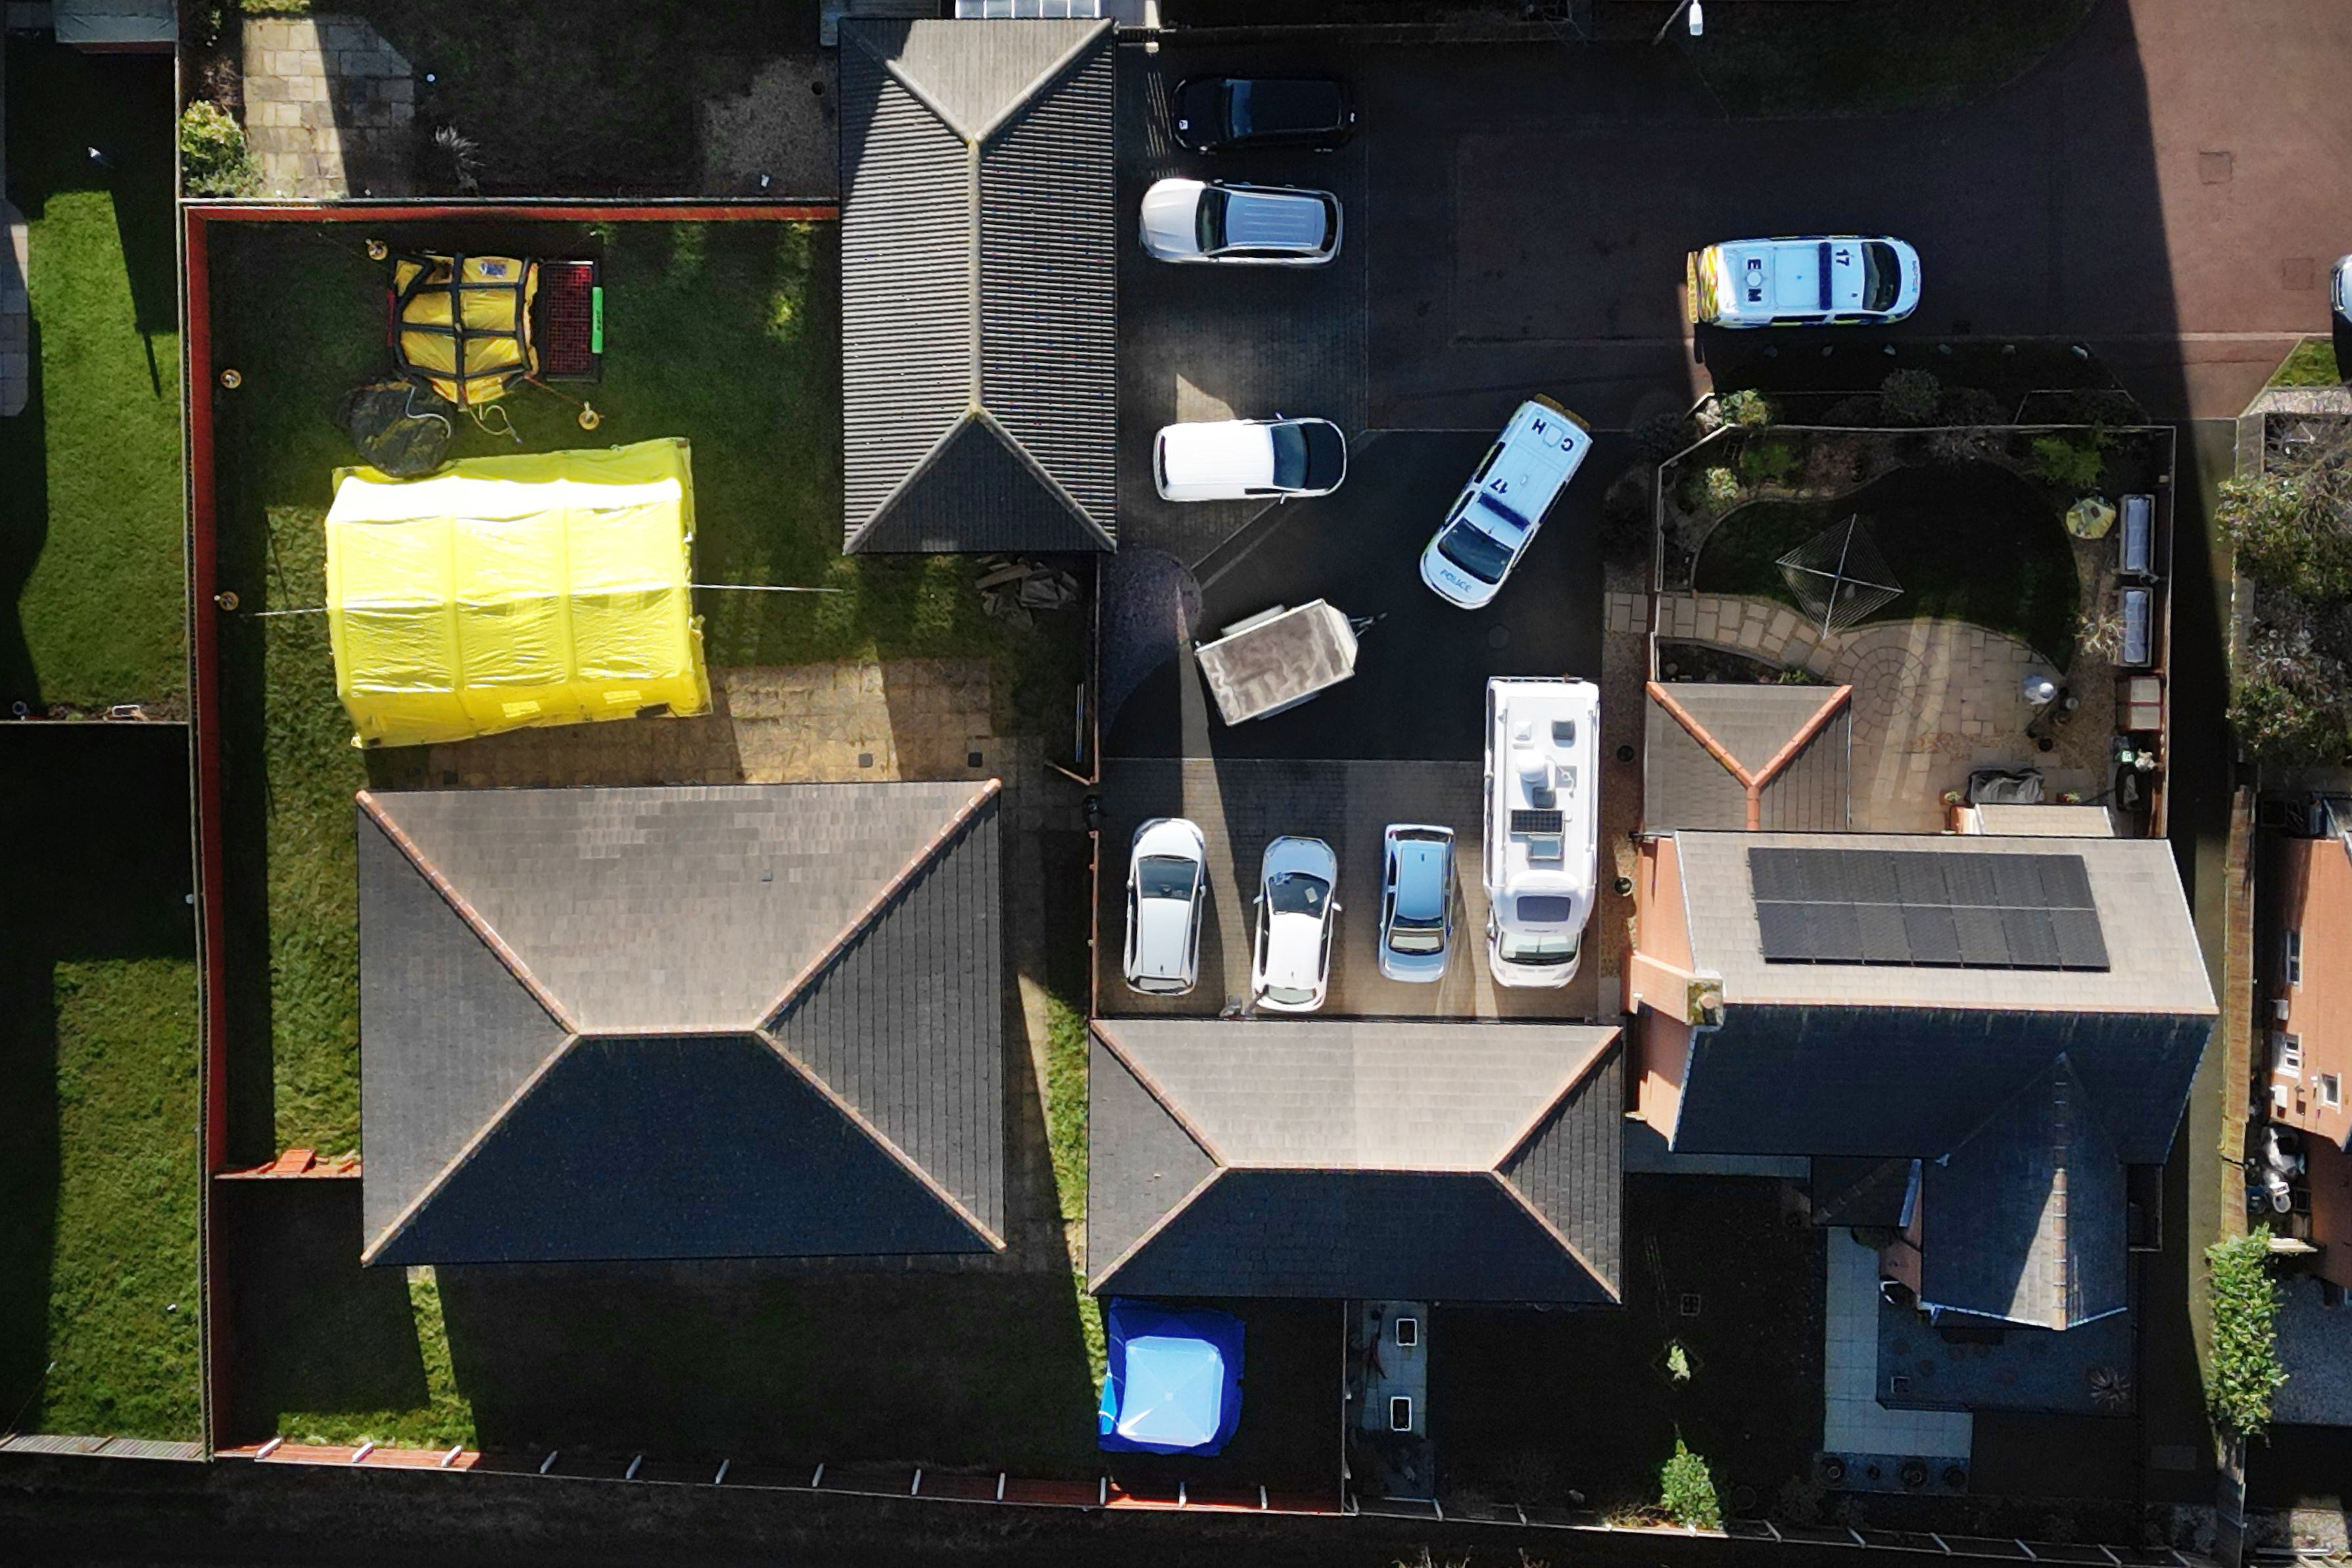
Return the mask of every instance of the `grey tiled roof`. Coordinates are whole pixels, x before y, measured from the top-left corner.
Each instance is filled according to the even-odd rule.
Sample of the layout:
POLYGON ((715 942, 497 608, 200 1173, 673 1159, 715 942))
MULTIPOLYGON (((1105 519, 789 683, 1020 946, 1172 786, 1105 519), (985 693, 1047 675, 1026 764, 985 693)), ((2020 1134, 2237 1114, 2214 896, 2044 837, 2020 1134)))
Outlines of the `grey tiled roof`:
POLYGON ((2066 1329, 2126 1307, 2126 1203, 2124 1168, 2065 1058, 2061 1057, 1944 1159, 1927 1165, 1922 1186, 1921 1301, 1931 1306, 2047 1329, 2066 1329))
POLYGON ((370 1259, 413 1261, 992 1249, 1003 1227, 1003 1013, 996 788, 992 783, 362 793, 360 810, 363 1166, 370 1259), (534 1190, 533 1165, 547 1171, 584 1162, 607 1176, 576 1176, 579 1214, 551 1218, 534 1190), (750 1101, 739 1109, 693 1082, 702 1069, 750 1101), (569 1136, 580 1151, 557 1161, 546 1145, 569 1136), (693 1195, 702 1176, 726 1186, 693 1195))
POLYGON ((1738 1005, 1727 1007, 1722 1026, 1696 1035, 1672 1142, 1676 1152, 1933 1158, 1954 1147, 2063 1053, 2084 1088, 2089 1105, 2127 1164, 2163 1163, 2213 1021, 2201 1015, 1738 1005))
POLYGON ((845 550, 1108 550, 1115 540, 1117 221, 1111 29, 1108 22, 997 22, 982 28, 947 21, 845 19, 841 30, 845 550))
MULTIPOLYGON (((2106 942, 2110 967, 2100 972, 1811 963, 1773 964, 1763 956, 1748 856, 1756 849, 1822 847, 1822 837, 1797 833, 1680 831, 1675 836, 1692 953, 1696 967, 1720 976, 1727 1009, 1763 1004, 2073 1012, 2179 1013, 2211 1019, 2218 1012, 2169 845, 2159 840, 2095 838, 2039 841, 2035 850, 2081 857, 2106 942)), ((1957 856, 2018 853, 2017 841, 1981 835, 1846 834, 1826 842, 1841 850, 1886 849, 1957 856)))
MULTIPOLYGON (((1653 694, 1646 706, 1643 815, 1644 828, 1654 832, 1693 828, 1738 831, 1748 829, 1746 786, 1653 694)), ((1823 687, 1694 683, 1670 685, 1663 690, 1753 775, 1760 773, 1837 693, 1823 687)), ((1760 830, 1767 831, 1844 831, 1850 824, 1850 706, 1841 700, 1835 711, 1791 758, 1764 780, 1759 798, 1760 830)))
POLYGON ((1097 1023, 1091 1089, 1089 1264, 1096 1291, 1245 1296, 1417 1296, 1465 1301, 1585 1301, 1614 1299, 1619 1256, 1622 1076, 1618 1030, 1588 1026, 1313 1020, 1124 1019, 1097 1023))

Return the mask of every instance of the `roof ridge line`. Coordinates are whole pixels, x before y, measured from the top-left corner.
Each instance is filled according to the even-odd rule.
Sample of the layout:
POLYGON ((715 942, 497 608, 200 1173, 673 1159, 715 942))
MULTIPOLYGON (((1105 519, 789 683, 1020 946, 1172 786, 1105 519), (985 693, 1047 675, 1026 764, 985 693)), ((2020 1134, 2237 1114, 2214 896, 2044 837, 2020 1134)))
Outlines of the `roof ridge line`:
POLYGON ((1612 1302, 1622 1303, 1623 1295, 1617 1282, 1603 1276, 1579 1247, 1545 1216, 1513 1181, 1497 1171, 1490 1171, 1486 1174, 1513 1204, 1569 1255, 1574 1261, 1608 1296, 1612 1302))
POLYGON ((585 1036, 573 1030, 525 1078, 491 1115, 481 1124, 407 1205, 380 1229, 375 1239, 363 1246, 360 1262, 367 1265, 413 1224, 425 1207, 437 1196, 545 1076, 585 1036))
POLYGON ((1159 1237, 1210 1187, 1222 1178, 1230 1167, 1219 1166, 1205 1176, 1115 1256, 1111 1261, 1089 1277, 1087 1288, 1090 1293, 1097 1293, 1118 1271, 1129 1264, 1143 1247, 1159 1237))
POLYGON ((1817 709, 1758 771, 1750 793, 1757 793, 1793 760, 1795 757, 1820 731, 1849 698, 1853 688, 1850 685, 1840 685, 1832 689, 1817 709))
POLYGON ((938 463, 946 448, 960 431, 973 423, 977 410, 977 400, 973 399, 946 426, 929 449, 872 508, 865 518, 849 534, 844 544, 844 554, 854 553, 858 541, 876 526, 885 513, 907 493, 918 480, 938 463))
POLYGON ((1194 1121, 1182 1111, 1165 1086, 1139 1063, 1128 1048, 1106 1027, 1113 1020, 1099 1019, 1089 1020, 1089 1030, 1119 1061, 1168 1116, 1189 1136, 1207 1157, 1220 1168, 1231 1168, 1234 1164, 1194 1121))
POLYGON ((1592 1047, 1544 1101, 1533 1116, 1517 1129, 1503 1145, 1496 1156, 1486 1163, 1486 1169, 1499 1173, 1501 1166, 1526 1146, 1544 1123, 1559 1109, 1562 1102, 1601 1065, 1610 1051, 1622 1045, 1623 1031, 1622 1025, 1612 1029, 1607 1037, 1592 1047))
MULTIPOLYGON (((1041 482, 1064 507, 1108 549, 1116 549, 1116 540, 1043 465, 987 404, 983 396, 975 396, 972 419, 995 435, 1002 444, 1041 482)), ((976 360, 982 350, 983 334, 976 329, 974 336, 976 360)), ((977 363, 975 392, 985 392, 978 384, 977 363)), ((975 300, 979 295, 975 284, 975 300)))
POLYGON ((1109 18, 1095 18, 1097 24, 1039 72, 982 127, 970 137, 976 150, 991 139, 1018 113, 1028 107, 1048 84, 1067 70, 1079 56, 1091 49, 1100 38, 1115 30, 1115 23, 1109 18))
POLYGON ((1745 787, 1752 789, 1759 781, 1727 748, 1659 682, 1653 680, 1645 683, 1646 693, 1687 731, 1710 755, 1745 787))
POLYGON ((863 28, 851 28, 847 33, 863 53, 935 116, 939 122, 969 147, 976 147, 978 139, 936 98, 899 66, 896 57, 884 56, 866 42, 863 28))
POLYGON ((427 856, 416 841, 386 813, 374 792, 363 788, 354 795, 358 806, 530 996, 558 1026, 572 1036, 582 1032, 582 1027, 518 954, 427 856))
POLYGON ((809 984, 844 953, 851 940, 865 930, 888 903, 910 883, 914 875, 932 862, 950 840, 976 816, 981 808, 1002 793, 1002 779, 991 777, 852 918, 826 946, 812 958, 770 1003, 754 1016, 753 1030, 764 1032, 785 1008, 790 1005, 809 984))
POLYGON ((1007 1242, 839 1092, 809 1065, 800 1060, 784 1043, 761 1026, 750 1032, 911 1177, 1000 1254, 1007 1249, 1007 1242))

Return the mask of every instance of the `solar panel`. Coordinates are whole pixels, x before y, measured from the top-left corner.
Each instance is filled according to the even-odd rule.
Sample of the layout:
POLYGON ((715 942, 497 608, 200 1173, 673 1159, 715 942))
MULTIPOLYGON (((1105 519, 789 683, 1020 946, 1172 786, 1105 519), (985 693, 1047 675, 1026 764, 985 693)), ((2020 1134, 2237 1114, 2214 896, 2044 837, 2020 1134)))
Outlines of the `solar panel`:
POLYGON ((1561 810, 1514 809, 1509 812, 1508 830, 1513 834, 1543 834, 1559 835, 1564 831, 1564 813, 1561 810))
POLYGON ((2086 868, 2078 855, 1757 847, 1748 852, 1763 954, 1768 961, 2049 969, 2105 969, 2108 962, 2086 868))

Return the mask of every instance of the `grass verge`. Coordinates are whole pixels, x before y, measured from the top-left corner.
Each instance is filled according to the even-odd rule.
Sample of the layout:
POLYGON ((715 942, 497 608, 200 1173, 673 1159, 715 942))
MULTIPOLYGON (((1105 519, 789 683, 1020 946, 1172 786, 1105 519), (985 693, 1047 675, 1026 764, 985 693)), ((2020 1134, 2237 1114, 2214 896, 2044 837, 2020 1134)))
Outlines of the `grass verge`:
POLYGON ((32 399, 23 413, 0 421, 0 702, 93 708, 135 701, 164 714, 184 712, 185 680, 184 527, 172 170, 173 82, 170 60, 138 57, 96 57, 22 37, 7 51, 8 194, 27 218, 33 354, 32 399))
POLYGON ((2066 39, 2090 14, 2098 0, 1977 0, 1958 8, 1928 0, 1787 0, 1773 5, 1729 5, 1709 11, 1707 37, 1691 50, 1698 73, 1730 114, 1744 116, 1871 115, 1955 106, 1983 97, 2019 77, 2066 39))
POLYGON ((2270 379, 2268 386, 2301 388, 2332 388, 2341 386, 2346 379, 2340 371, 2334 340, 2328 337, 2305 337, 2288 355, 2270 379))

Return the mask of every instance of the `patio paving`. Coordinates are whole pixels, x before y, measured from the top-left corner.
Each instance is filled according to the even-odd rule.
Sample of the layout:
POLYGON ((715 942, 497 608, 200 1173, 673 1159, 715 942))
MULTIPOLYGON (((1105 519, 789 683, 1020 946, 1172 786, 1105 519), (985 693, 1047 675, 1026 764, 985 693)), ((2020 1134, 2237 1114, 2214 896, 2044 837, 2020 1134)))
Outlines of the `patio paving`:
POLYGON ((363 18, 323 14, 300 17, 246 19, 242 33, 245 121, 248 143, 260 168, 264 194, 329 200, 361 193, 385 196, 409 193, 415 83, 410 63, 363 18))

